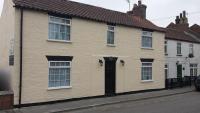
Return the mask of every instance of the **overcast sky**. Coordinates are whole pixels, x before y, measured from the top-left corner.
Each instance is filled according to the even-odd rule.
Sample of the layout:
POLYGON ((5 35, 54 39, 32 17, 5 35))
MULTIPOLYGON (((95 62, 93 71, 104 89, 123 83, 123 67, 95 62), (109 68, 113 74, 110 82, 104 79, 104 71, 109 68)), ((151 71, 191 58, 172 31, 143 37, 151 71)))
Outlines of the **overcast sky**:
MULTIPOLYGON (((196 23, 200 25, 200 0, 143 0, 143 3, 147 5, 147 18, 155 23, 156 25, 164 27, 168 25, 170 22, 174 22, 176 15, 177 15, 184 10, 186 10, 187 11, 190 25, 196 23)), ((80 2, 97 6, 103 7, 109 9, 118 11, 123 12, 125 12, 129 10, 129 6, 126 1, 128 0, 72 0, 75 1, 80 2)), ((3 4, 3 0, 0 0, 0 12, 1 12, 3 4)), ((138 0, 130 0, 131 2, 131 6, 133 6, 133 3, 137 3, 138 0)))

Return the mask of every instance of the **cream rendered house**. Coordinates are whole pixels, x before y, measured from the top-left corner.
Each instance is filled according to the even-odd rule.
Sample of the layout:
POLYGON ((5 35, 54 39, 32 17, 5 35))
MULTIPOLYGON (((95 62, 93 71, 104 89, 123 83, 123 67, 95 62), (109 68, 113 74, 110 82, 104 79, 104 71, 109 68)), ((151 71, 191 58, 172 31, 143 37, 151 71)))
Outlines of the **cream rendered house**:
POLYGON ((105 9, 80 3, 63 0, 5 0, 3 12, 0 22, 0 31, 1 35, 0 40, 0 63, 2 68, 10 69, 12 73, 12 83, 14 94, 14 101, 15 105, 22 105, 35 103, 39 103, 70 99, 108 95, 108 96, 117 94, 144 90, 161 89, 165 88, 164 63, 165 65, 164 47, 165 35, 163 30, 146 19, 146 6, 139 1, 138 5, 135 4, 133 10, 126 13, 119 12, 105 9), (14 38, 14 52, 10 45, 14 38), (8 64, 10 55, 10 67, 8 64))

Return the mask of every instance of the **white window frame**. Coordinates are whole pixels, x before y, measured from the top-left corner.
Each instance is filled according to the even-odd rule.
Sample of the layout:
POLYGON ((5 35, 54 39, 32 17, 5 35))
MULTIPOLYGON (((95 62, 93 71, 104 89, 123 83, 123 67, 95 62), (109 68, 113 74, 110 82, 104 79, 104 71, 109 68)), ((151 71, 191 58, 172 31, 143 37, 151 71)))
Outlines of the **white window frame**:
POLYGON ((152 82, 153 80, 153 62, 141 62, 141 78, 142 82, 152 82), (142 70, 143 72, 143 67, 151 67, 152 71, 151 69, 151 79, 147 80, 143 80, 142 78, 143 78, 142 70), (151 64, 151 66, 143 66, 143 64, 151 64))
POLYGON ((177 55, 182 55, 182 43, 181 42, 177 42, 177 50, 177 55), (180 46, 180 53, 178 53, 179 52, 178 48, 179 49, 180 46), (179 46, 179 44, 180 44, 180 45, 179 46))
POLYGON ((190 66, 190 76, 198 76, 198 68, 198 64, 191 63, 190 66), (193 71, 193 75, 191 75, 191 69, 193 71), (196 73, 197 75, 195 75, 195 71, 196 69, 196 73), (196 67, 193 66, 196 65, 196 67))
POLYGON ((71 27, 72 29, 71 24, 72 24, 71 19, 63 18, 49 15, 48 29, 48 39, 46 40, 50 41, 61 42, 71 42, 71 29, 72 31, 71 27), (54 24, 65 25, 70 27, 70 33, 69 40, 64 40, 54 39, 50 39, 50 35, 49 34, 50 30, 49 29, 49 25, 50 23, 54 24), (51 18, 63 19, 66 20, 70 22, 69 24, 65 23, 66 24, 57 22, 54 21, 51 21, 50 17, 51 18))
POLYGON ((107 45, 110 46, 115 46, 115 30, 115 26, 109 25, 107 27, 107 45), (108 38, 108 32, 112 32, 114 35, 113 39, 114 38, 113 40, 114 42, 113 44, 109 43, 108 44, 108 40, 109 36, 108 38), (112 26, 113 30, 109 29, 110 26, 111 28, 112 26))
POLYGON ((51 68, 69 68, 70 70, 69 76, 70 80, 68 81, 70 81, 69 86, 65 86, 51 87, 49 85, 49 79, 50 71, 48 71, 48 90, 61 89, 67 89, 72 88, 71 81, 71 72, 72 68, 71 70, 72 66, 71 67, 72 63, 71 61, 49 61, 48 66, 48 70, 51 68), (71 64, 68 66, 53 66, 49 65, 53 62, 65 62, 71 64))
POLYGON ((164 44, 165 48, 165 55, 169 54, 168 53, 168 41, 166 39, 164 43, 166 44, 164 44))
POLYGON ((194 45, 193 44, 189 44, 189 54, 194 54, 194 45))
POLYGON ((142 31, 142 34, 141 45, 143 49, 152 49, 153 47, 153 33, 149 31, 142 31), (146 37, 151 38, 151 47, 147 47, 143 46, 143 37, 146 37))

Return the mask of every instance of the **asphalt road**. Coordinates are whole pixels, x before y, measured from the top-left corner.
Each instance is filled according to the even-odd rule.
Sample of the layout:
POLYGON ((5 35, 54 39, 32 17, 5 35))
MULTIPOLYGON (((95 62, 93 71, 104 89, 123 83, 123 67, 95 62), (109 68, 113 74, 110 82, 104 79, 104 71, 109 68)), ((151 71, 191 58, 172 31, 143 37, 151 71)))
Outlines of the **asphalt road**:
POLYGON ((189 93, 188 93, 176 95, 166 97, 150 99, 146 100, 137 101, 133 101, 125 103, 116 104, 98 107, 94 107, 89 109, 77 110, 79 111, 63 112, 66 113, 200 113, 200 92, 191 92, 189 93))

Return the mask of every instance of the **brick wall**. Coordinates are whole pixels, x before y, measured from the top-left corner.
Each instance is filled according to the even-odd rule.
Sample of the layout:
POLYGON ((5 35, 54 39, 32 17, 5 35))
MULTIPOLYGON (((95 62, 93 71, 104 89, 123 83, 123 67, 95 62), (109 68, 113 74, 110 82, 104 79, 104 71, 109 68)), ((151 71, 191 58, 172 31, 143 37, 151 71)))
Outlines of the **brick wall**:
POLYGON ((0 92, 0 110, 5 109, 9 109, 13 108, 13 93, 12 92, 8 92, 2 91, 4 92, 0 92))

